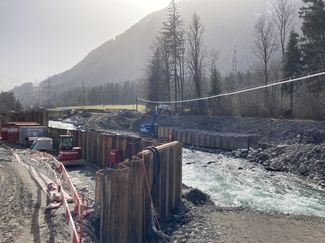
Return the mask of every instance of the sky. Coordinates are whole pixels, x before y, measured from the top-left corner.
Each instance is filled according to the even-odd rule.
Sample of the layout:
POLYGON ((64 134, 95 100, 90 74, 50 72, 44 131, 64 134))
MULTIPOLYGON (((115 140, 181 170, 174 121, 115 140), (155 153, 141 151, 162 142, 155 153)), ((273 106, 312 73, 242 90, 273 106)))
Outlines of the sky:
POLYGON ((63 72, 75 65, 91 51, 106 41, 125 31, 128 28, 151 12, 156 11, 167 6, 170 0, 48 0, 0 0, 0 90, 7 90, 15 86, 25 82, 39 82, 51 75, 63 72))

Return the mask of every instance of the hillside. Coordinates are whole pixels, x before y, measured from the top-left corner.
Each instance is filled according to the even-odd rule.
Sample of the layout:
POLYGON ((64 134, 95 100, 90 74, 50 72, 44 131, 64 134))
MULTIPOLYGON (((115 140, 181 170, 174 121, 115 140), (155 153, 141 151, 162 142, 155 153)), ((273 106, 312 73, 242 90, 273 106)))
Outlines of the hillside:
MULTIPOLYGON (((97 84, 109 81, 116 82, 121 81, 138 79, 142 77, 146 58, 148 55, 151 44, 158 33, 166 16, 166 9, 153 13, 144 18, 122 34, 113 39, 103 44, 91 52, 79 63, 71 69, 53 77, 50 79, 57 85, 63 84, 73 86, 83 81, 90 84, 97 84)), ((194 12, 199 14, 205 26, 206 31, 205 36, 206 47, 221 50, 220 65, 222 71, 226 72, 230 71, 231 65, 232 51, 235 44, 238 50, 238 58, 239 68, 245 70, 253 60, 250 50, 253 28, 256 19, 259 13, 265 10, 265 2, 258 0, 252 0, 248 1, 239 0, 184 0, 179 3, 182 15, 187 24, 194 12), (238 8, 238 2, 243 2, 241 8, 238 8)))
MULTIPOLYGON (((82 60, 72 68, 60 74, 50 77, 52 87, 60 91, 75 87, 81 87, 83 80, 86 85, 94 85, 109 82, 117 82, 121 81, 142 79, 144 75, 144 69, 146 60, 152 43, 159 31, 166 16, 166 8, 147 16, 114 39, 108 41, 92 51, 82 60)), ((204 38, 207 49, 215 49, 220 50, 221 54, 219 61, 219 68, 222 73, 227 73, 231 71, 232 63, 231 63, 234 46, 236 46, 238 54, 238 69, 244 71, 254 63, 255 58, 250 50, 253 40, 253 30, 256 20, 270 5, 268 1, 254 0, 183 0, 178 3, 180 7, 181 13, 187 24, 195 11, 200 17, 205 27, 205 34, 204 38)), ((45 90, 48 84, 47 79, 41 83, 41 90, 45 90)))

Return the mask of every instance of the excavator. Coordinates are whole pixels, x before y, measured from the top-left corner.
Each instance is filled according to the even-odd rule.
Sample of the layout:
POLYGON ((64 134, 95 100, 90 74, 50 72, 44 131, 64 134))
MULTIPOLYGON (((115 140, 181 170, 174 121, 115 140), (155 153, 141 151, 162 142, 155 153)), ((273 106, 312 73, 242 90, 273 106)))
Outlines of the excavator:
POLYGON ((68 134, 59 136, 59 151, 58 160, 62 162, 65 165, 78 165, 85 164, 85 162, 82 158, 82 151, 81 147, 74 147, 74 138, 69 132, 68 134))
POLYGON ((158 135, 158 124, 156 123, 155 122, 159 116, 163 109, 161 108, 157 109, 152 115, 151 119, 149 121, 140 124, 140 135, 142 136, 157 137, 158 135))

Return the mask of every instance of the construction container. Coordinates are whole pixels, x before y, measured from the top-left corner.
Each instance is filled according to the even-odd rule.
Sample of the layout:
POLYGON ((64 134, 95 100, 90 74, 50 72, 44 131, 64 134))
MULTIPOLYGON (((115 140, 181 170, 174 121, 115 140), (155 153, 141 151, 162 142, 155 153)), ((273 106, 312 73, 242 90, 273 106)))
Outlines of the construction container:
POLYGON ((19 137, 18 127, 17 127, 14 125, 10 125, 8 126, 7 135, 7 139, 6 141, 10 142, 8 143, 13 143, 13 144, 17 142, 19 137))
POLYGON ((1 124, 1 134, 0 136, 2 140, 6 141, 8 138, 8 124, 1 124))
POLYGON ((19 136, 18 139, 18 143, 21 144, 25 144, 28 140, 25 138, 34 137, 47 137, 48 135, 48 128, 44 126, 19 126, 18 129, 19 136))

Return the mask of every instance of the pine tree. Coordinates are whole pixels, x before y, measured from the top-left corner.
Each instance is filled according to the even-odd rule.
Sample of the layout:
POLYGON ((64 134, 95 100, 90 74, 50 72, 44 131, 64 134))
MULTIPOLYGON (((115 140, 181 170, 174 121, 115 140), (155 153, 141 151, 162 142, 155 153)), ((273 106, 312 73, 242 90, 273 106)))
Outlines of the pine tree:
POLYGON ((211 78, 210 76, 211 88, 210 93, 211 95, 215 95, 220 94, 221 90, 220 84, 221 82, 221 75, 219 71, 215 68, 214 68, 211 73, 211 78))
MULTIPOLYGON (((284 56, 284 60, 282 73, 284 78, 290 78, 298 75, 301 73, 302 65, 302 59, 301 50, 299 44, 299 36, 296 32, 292 31, 290 34, 289 40, 286 49, 284 56)), ((290 84, 286 84, 282 86, 281 92, 282 96, 285 93, 289 95, 290 97, 290 108, 288 112, 290 116, 291 114, 292 116, 293 112, 295 87, 293 83, 290 84)))
MULTIPOLYGON (((325 69, 325 5, 323 0, 303 0, 305 5, 300 9, 300 16, 302 19, 302 31, 303 35, 301 49, 302 47, 304 70, 309 73, 312 72, 316 72, 325 69)), ((324 77, 314 79, 316 80, 308 83, 309 94, 311 99, 313 96, 314 103, 312 107, 315 113, 315 115, 319 115, 320 105, 320 94, 324 88, 324 77)))
POLYGON ((303 20, 302 29, 303 34, 302 43, 302 49, 304 56, 304 62, 305 66, 309 72, 313 71, 317 71, 325 68, 325 5, 323 0, 303 0, 305 6, 300 9, 300 16, 303 20))
POLYGON ((219 71, 218 72, 217 64, 220 54, 220 52, 215 50, 211 50, 210 53, 210 89, 209 94, 211 95, 215 95, 220 93, 221 91, 220 82, 221 84, 221 75, 219 71))
POLYGON ((148 63, 147 68, 147 98, 150 100, 160 101, 160 94, 162 79, 162 65, 161 54, 159 46, 154 46, 153 50, 151 51, 153 52, 148 63))

